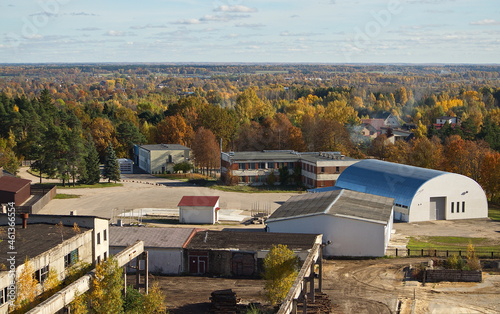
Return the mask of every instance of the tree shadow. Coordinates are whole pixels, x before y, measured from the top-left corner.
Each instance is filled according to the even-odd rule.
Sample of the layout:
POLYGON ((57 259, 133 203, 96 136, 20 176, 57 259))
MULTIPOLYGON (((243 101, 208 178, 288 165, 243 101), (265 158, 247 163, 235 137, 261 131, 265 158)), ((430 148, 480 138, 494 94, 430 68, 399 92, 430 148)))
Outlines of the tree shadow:
POLYGON ((202 303, 198 303, 185 305, 174 309, 169 309, 169 313, 174 314, 196 314, 209 313, 210 311, 210 305, 212 305, 208 302, 204 302, 202 303))

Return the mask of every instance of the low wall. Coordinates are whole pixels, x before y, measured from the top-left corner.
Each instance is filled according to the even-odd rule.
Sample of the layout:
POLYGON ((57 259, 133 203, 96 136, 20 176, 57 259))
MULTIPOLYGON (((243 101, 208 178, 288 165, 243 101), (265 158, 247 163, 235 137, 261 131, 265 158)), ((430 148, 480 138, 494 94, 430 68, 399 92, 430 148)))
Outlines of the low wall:
POLYGON ((424 277, 424 282, 439 282, 443 281, 456 282, 482 282, 482 272, 480 271, 453 270, 448 269, 444 269, 442 270, 425 270, 424 277))
POLYGON ((31 186, 31 193, 34 197, 32 202, 28 202, 29 204, 24 205, 17 208, 18 212, 24 212, 32 214, 36 214, 40 212, 42 208, 46 205, 56 196, 57 192, 57 187, 54 185, 42 185, 36 184, 31 186))

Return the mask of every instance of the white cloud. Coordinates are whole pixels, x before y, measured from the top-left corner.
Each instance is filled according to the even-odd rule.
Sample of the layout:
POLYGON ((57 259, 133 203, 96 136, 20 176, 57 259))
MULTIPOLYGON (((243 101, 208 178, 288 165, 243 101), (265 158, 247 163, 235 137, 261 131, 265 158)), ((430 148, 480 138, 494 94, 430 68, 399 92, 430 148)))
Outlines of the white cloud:
POLYGON ((84 27, 86 28, 81 28, 76 30, 83 31, 97 31, 101 30, 101 28, 93 27, 84 27))
POLYGON ((131 26, 130 29, 156 29, 169 28, 165 25, 158 25, 146 24, 148 25, 135 26, 131 26))
POLYGON ((131 36, 135 36, 135 34, 131 32, 127 32, 112 30, 110 30, 104 34, 105 36, 120 37, 131 36))
POLYGON ((171 23, 173 24, 190 25, 197 24, 201 24, 201 23, 200 19, 182 19, 184 20, 180 20, 173 22, 171 23))
POLYGON ((500 25, 500 21, 495 20, 491 19, 483 19, 483 20, 471 22, 470 25, 500 25))
POLYGON ((253 24, 249 23, 239 23, 235 24, 235 27, 253 28, 255 28, 264 27, 265 25, 261 23, 257 23, 253 24))
POLYGON ((214 9, 214 12, 220 12, 239 13, 248 13, 257 12, 257 9, 241 5, 222 5, 214 9))

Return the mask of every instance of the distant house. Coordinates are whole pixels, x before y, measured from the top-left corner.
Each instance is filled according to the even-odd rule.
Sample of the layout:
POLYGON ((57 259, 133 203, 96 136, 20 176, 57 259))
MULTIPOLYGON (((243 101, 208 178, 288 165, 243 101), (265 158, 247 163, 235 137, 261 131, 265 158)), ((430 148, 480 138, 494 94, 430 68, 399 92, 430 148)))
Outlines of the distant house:
POLYGON ((119 158, 118 161, 121 175, 122 174, 132 174, 133 172, 133 166, 134 164, 132 160, 124 158, 119 158))
POLYGON ((365 119, 361 119, 362 125, 369 130, 370 134, 366 136, 373 137, 375 131, 380 134, 385 133, 388 128, 396 129, 401 128, 401 124, 398 117, 388 112, 385 112, 376 114, 373 118, 365 119), (373 128, 367 128, 367 125, 369 125, 373 128))
POLYGON ((20 206, 20 205, 30 198, 31 190, 31 181, 29 180, 8 176, 0 176, 0 204, 5 203, 14 202, 16 206, 20 206))
POLYGON ((300 180, 305 186, 311 188, 318 187, 333 186, 341 172, 349 166, 357 162, 359 160, 347 157, 339 152, 298 152, 291 150, 263 150, 265 151, 237 152, 222 153, 221 158, 222 170, 221 168, 222 178, 227 181, 230 177, 236 183, 243 185, 260 185, 268 183, 269 176, 273 175, 277 184, 279 180, 280 169, 286 169, 291 176, 300 168, 300 180))
POLYGON ((193 224, 214 224, 218 222, 219 200, 219 196, 183 196, 181 200, 178 204, 179 210, 179 219, 180 223, 193 224))
POLYGON ((176 163, 187 162, 190 160, 190 148, 179 144, 152 144, 150 145, 135 145, 134 148, 135 161, 139 168, 149 173, 154 174, 160 173, 173 172, 173 168, 176 163))
POLYGON ((194 234, 195 229, 191 228, 160 228, 138 227, 109 227, 110 239, 110 254, 116 254, 139 240, 144 241, 144 248, 148 253, 149 271, 154 274, 173 275, 178 275, 184 272, 183 248, 194 234))
POLYGON ((393 221, 393 215, 394 199, 341 189, 327 192, 311 193, 293 196, 275 211, 265 222, 270 233, 283 233, 290 232, 308 234, 323 234, 323 242, 329 244, 324 247, 324 255, 329 256, 384 256, 390 238, 393 221))
POLYGON ((272 247, 279 244, 285 245, 290 249, 303 261, 316 243, 322 243, 322 236, 314 234, 274 234, 266 232, 234 231, 210 231, 200 231, 196 233, 187 245, 185 249, 185 269, 191 274, 207 274, 217 276, 230 276, 259 277, 263 270, 262 268, 263 260, 272 247))
POLYGON ((460 119, 456 117, 447 116, 443 116, 436 119, 436 123, 432 125, 438 130, 440 129, 447 123, 453 128, 454 128, 460 123, 460 119))

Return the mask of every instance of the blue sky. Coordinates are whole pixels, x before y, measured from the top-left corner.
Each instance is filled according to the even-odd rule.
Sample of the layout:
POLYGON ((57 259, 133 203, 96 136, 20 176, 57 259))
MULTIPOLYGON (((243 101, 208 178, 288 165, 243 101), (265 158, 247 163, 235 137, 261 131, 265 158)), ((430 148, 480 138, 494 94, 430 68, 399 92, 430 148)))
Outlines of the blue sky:
POLYGON ((0 63, 79 62, 275 62, 348 63, 500 63, 500 0, 311 0, 307 1, 289 0, 145 0, 141 1, 121 0, 0 0, 0 63))

